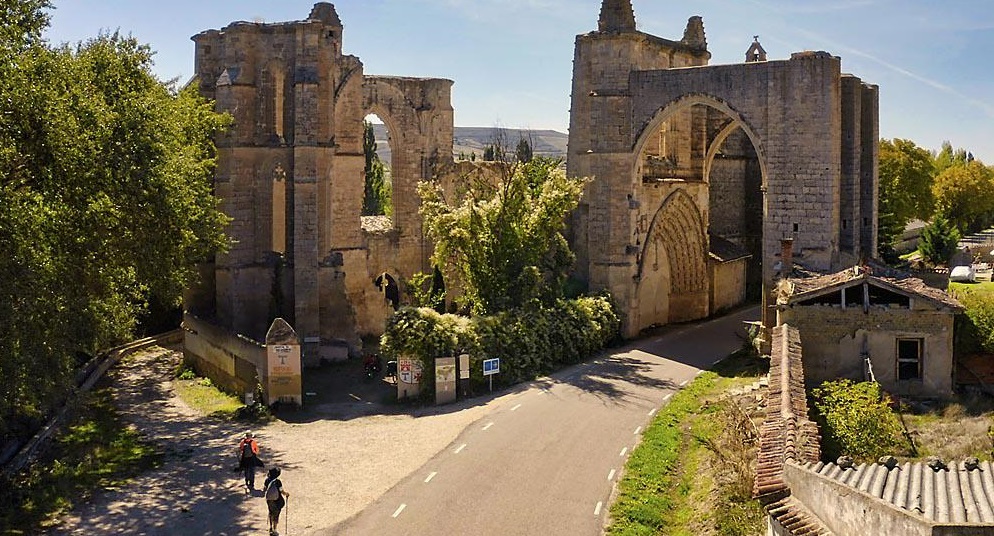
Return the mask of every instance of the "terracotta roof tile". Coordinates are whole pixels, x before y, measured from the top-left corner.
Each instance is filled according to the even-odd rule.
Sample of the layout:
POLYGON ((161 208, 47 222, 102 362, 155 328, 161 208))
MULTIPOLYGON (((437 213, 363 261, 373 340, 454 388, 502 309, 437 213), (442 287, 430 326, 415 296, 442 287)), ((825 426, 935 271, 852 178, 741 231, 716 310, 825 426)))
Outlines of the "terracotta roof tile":
POLYGON ((795 269, 791 278, 781 280, 778 286, 778 304, 787 304, 802 301, 810 295, 829 289, 854 286, 865 281, 877 286, 928 300, 938 306, 951 308, 958 311, 963 309, 962 305, 953 297, 944 291, 930 287, 922 280, 886 267, 866 266, 856 266, 839 272, 828 274, 822 274, 795 269))

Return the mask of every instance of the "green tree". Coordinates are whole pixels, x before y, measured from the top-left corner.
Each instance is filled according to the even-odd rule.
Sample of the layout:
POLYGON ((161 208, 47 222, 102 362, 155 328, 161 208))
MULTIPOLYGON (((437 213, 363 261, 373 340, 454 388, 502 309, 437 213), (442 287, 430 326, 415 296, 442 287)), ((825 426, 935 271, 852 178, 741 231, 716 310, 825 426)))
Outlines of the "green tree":
POLYGON ((530 141, 521 136, 516 147, 515 153, 518 163, 527 163, 531 161, 533 157, 533 151, 530 141))
POLYGON ((979 161, 974 160, 961 165, 951 166, 944 171, 934 180, 933 191, 936 201, 937 212, 946 218, 961 232, 972 232, 990 225, 994 219, 994 172, 979 161))
POLYGON ((897 417, 891 410, 878 384, 871 382, 855 383, 848 379, 826 382, 811 391, 824 435, 824 449, 827 457, 833 459, 844 454, 860 461, 872 462, 884 455, 892 455, 905 445, 901 438, 902 427, 897 417))
POLYGON ((955 149, 949 141, 944 141, 941 149, 936 155, 934 160, 937 175, 953 167, 964 165, 973 160, 972 155, 964 149, 955 149))
POLYGON ((934 162, 931 154, 911 141, 897 138, 893 140, 881 140, 879 156, 879 200, 878 217, 879 253, 887 262, 896 262, 897 258, 893 245, 911 219, 916 218, 925 220, 929 219, 934 209, 934 199, 932 191, 933 178, 935 174, 934 162))
POLYGON ((385 166, 377 154, 377 147, 373 127, 371 123, 364 121, 364 141, 363 145, 365 160, 364 176, 365 180, 363 208, 362 214, 367 216, 376 215, 392 215, 392 191, 386 180, 385 166))
POLYGON ((934 265, 945 265, 956 251, 958 243, 961 237, 959 231, 942 216, 938 216, 927 226, 922 231, 919 242, 919 249, 924 258, 934 265))
POLYGON ((177 91, 151 74, 151 51, 133 39, 113 34, 103 35, 74 47, 49 48, 39 39, 47 19, 48 1, 11 0, 0 6, 0 216, 0 319, 0 422, 0 433, 19 432, 50 409, 69 389, 78 358, 127 339, 150 299, 177 306, 195 265, 225 246, 223 227, 227 222, 211 192, 215 155, 213 136, 227 121, 192 90, 177 91))
POLYGON ((477 314, 487 314, 519 307, 534 300, 549 301, 560 296, 567 272, 574 259, 562 234, 566 217, 577 207, 586 179, 566 178, 558 160, 538 157, 526 165, 504 167, 507 172, 492 186, 481 179, 459 206, 449 206, 437 185, 430 183, 419 184, 425 228, 435 243, 434 261, 436 265, 450 267, 456 274, 464 288, 464 304, 477 314))

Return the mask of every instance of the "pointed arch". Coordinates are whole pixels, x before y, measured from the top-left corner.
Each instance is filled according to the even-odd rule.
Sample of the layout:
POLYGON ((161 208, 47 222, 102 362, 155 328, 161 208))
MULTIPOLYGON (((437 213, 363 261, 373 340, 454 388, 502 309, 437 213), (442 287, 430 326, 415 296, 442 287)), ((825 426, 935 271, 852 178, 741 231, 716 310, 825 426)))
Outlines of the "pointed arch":
POLYGON ((641 283, 646 271, 647 253, 653 244, 661 246, 668 259, 671 281, 671 293, 699 292, 706 289, 707 281, 706 261, 707 257, 707 247, 704 222, 699 209, 693 199, 681 189, 671 194, 664 200, 654 216, 644 245, 640 255, 636 279, 641 283))

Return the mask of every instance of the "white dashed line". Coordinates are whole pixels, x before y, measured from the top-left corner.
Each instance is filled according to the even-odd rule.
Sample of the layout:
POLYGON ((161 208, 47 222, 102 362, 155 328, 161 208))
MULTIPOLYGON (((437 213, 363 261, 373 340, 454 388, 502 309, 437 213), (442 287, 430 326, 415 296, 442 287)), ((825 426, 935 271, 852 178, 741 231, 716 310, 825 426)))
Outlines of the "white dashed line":
POLYGON ((519 404, 515 406, 509 411, 516 411, 518 409, 523 405, 521 404, 519 404))
POLYGON ((405 504, 401 504, 398 508, 393 514, 391 517, 396 518, 403 512, 407 505, 405 504))
POLYGON ((424 483, 428 483, 439 473, 435 472, 431 472, 425 480, 424 483))
POLYGON ((627 454, 628 450, 628 447, 625 447, 621 450, 620 455, 622 457, 623 457, 627 454))
POLYGON ((689 382, 689 380, 684 380, 680 385, 680 387, 685 387, 689 382))
POLYGON ((614 477, 616 474, 616 470, 612 469, 609 474, 608 476, 608 480, 611 481, 613 481, 614 477))
MULTIPOLYGON (((656 412, 658 410, 654 408, 648 412, 648 416, 653 416, 656 412)), ((665 399, 664 400, 665 402, 665 399)))
POLYGON ((663 398, 663 402, 665 402, 669 400, 673 396, 672 394, 668 394, 663 398))
POLYGON ((599 516, 601 512, 603 504, 602 502, 598 502, 595 507, 594 512, 594 516, 599 516))
POLYGON ((462 452, 467 446, 467 444, 463 444, 455 450, 455 454, 458 454, 462 452))
POLYGON ((354 394, 350 393, 349 396, 355 400, 357 401, 361 401, 362 399, 358 396, 354 394))
POLYGON ((493 426, 495 424, 492 422, 490 422, 481 429, 485 431, 487 430, 493 426))
POLYGON ((637 427, 635 430, 633 435, 638 435, 642 430, 642 428, 641 427, 637 427))

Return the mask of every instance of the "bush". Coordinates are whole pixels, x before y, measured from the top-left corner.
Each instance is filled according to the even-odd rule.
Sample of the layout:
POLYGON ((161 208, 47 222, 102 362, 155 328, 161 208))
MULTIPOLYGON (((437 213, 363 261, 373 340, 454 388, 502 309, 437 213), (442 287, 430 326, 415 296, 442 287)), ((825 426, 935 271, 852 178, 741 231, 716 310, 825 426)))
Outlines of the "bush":
POLYGON ((966 355, 981 351, 994 354, 994 296, 988 292, 977 292, 959 285, 949 287, 955 296, 965 308, 965 315, 958 315, 956 321, 956 349, 957 355, 966 355))
POLYGON ((482 360, 496 358, 501 359, 501 373, 494 378, 495 385, 509 385, 533 379, 537 376, 583 360, 601 349, 617 336, 621 322, 608 297, 583 297, 573 300, 557 300, 551 307, 534 304, 530 307, 489 316, 469 317, 438 313, 429 308, 403 308, 391 317, 381 340, 381 354, 390 360, 403 356, 420 360, 425 372, 422 377, 422 394, 431 397, 434 392, 434 375, 429 373, 434 367, 434 358, 458 355, 465 352, 471 356, 471 378, 474 388, 483 386, 482 360))
POLYGON ((823 450, 826 458, 833 459, 845 454, 859 461, 875 461, 883 455, 893 455, 906 446, 902 438, 902 427, 897 416, 892 412, 878 384, 873 382, 854 383, 850 380, 844 379, 825 383, 812 391, 815 406, 823 433, 823 450))

